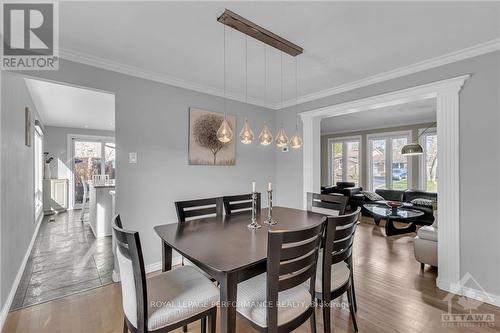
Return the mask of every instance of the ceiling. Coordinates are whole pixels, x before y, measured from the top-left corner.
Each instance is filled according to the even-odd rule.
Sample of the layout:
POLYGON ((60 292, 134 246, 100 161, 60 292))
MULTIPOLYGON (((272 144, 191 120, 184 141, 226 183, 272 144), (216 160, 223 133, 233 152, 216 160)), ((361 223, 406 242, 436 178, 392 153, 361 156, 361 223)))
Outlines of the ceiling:
MULTIPOLYGON (((133 73, 141 73, 180 86, 219 95, 223 93, 223 39, 224 26, 215 20, 227 8, 245 17, 304 48, 306 52, 298 57, 298 96, 307 96, 366 78, 494 40, 500 38, 500 2, 355 2, 258 2, 191 2, 127 2, 108 1, 78 2, 60 2, 60 40, 61 54, 69 59, 82 59, 106 68, 121 68, 133 73)), ((267 51, 267 82, 264 75, 264 48, 262 43, 248 38, 248 101, 255 104, 274 105, 281 103, 280 66, 280 53, 270 47, 267 51)), ((245 37, 240 33, 227 27, 227 86, 229 98, 243 98, 245 89, 245 37)), ((284 79, 284 100, 295 101, 295 66, 291 57, 283 56, 284 79)))
POLYGON ((328 118, 322 119, 321 124, 321 134, 332 134, 352 132, 358 131, 393 127, 407 125, 418 124, 436 121, 436 98, 431 98, 404 104, 375 109, 354 113, 328 118))
POLYGON ((112 94, 78 87, 70 86, 39 80, 29 79, 25 79, 27 85, 33 101, 42 121, 45 126, 51 126, 115 131, 115 96, 112 94))

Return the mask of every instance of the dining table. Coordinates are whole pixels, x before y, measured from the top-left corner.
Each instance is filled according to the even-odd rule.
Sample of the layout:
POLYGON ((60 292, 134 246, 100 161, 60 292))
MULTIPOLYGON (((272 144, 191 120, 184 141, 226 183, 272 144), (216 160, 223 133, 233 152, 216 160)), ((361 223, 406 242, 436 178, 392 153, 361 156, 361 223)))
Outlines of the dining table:
POLYGON ((294 230, 322 223, 325 218, 324 214, 303 210, 274 206, 272 210, 272 217, 278 223, 272 226, 264 223, 268 216, 268 208, 257 211, 256 217, 257 221, 262 227, 251 231, 247 226, 251 221, 251 215, 249 211, 214 217, 208 217, 192 220, 187 222, 166 224, 155 226, 154 230, 161 239, 162 247, 162 271, 172 270, 172 251, 174 250, 212 277, 219 283, 220 289, 221 333, 232 333, 236 331, 236 316, 237 284, 267 271, 266 270, 268 230, 294 230))

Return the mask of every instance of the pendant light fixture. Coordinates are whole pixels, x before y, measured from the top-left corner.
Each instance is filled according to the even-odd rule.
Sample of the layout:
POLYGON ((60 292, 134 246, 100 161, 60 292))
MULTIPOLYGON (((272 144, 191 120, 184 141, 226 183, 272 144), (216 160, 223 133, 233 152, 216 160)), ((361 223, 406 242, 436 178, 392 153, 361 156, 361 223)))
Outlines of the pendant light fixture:
MULTIPOLYGON (((282 148, 286 147, 288 144, 288 138, 284 129, 282 125, 277 134, 275 141, 277 147, 282 148)), ((283 109, 283 53, 281 53, 281 67, 281 76, 280 80, 281 84, 281 106, 283 109)))
POLYGON ((224 75, 224 118, 218 130, 217 131, 217 137, 219 141, 223 143, 227 143, 231 141, 233 138, 233 132, 226 118, 226 26, 224 26, 224 57, 223 55, 224 63, 224 71, 223 69, 224 75))
MULTIPOLYGON (((298 118, 296 121, 296 125, 295 132, 290 141, 290 145, 293 149, 297 149, 301 148, 302 144, 302 139, 299 134, 298 127, 298 118)), ((295 60, 295 96, 295 103, 296 113, 298 110, 297 111, 298 100, 298 78, 297 63, 298 59, 296 57, 295 60)))
MULTIPOLYGON (((260 134, 259 137, 260 144, 265 146, 270 145, 273 141, 273 137, 272 133, 266 123, 265 121, 264 124, 260 134)), ((264 45, 264 84, 265 90, 264 94, 266 100, 267 96, 267 47, 268 46, 264 45)))
POLYGON ((251 144, 254 138, 254 134, 249 124, 247 119, 245 117, 245 120, 243 128, 242 128, 239 136, 240 138, 241 143, 246 144, 251 144))
MULTIPOLYGON (((254 134, 248 122, 248 118, 245 118, 244 126, 241 130, 239 135, 241 143, 246 144, 251 144, 254 138, 254 134)), ((247 102, 248 94, 248 36, 245 36, 245 103, 249 103, 247 102)))

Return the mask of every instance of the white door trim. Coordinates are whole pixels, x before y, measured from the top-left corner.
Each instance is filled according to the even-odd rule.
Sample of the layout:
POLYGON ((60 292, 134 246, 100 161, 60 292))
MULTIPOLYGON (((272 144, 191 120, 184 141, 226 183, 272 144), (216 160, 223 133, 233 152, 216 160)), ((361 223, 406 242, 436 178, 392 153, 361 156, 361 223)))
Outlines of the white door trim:
POLYGON ((439 274, 436 285, 441 289, 449 291, 460 282, 460 208, 459 195, 460 191, 459 170, 459 92, 470 74, 457 77, 392 92, 348 102, 299 113, 303 123, 303 200, 304 208, 307 207, 307 192, 317 192, 320 188, 320 167, 321 163, 320 142, 320 123, 323 118, 365 111, 430 98, 437 98, 437 127, 439 160, 444 162, 438 164, 438 171, 440 183, 438 188, 439 208, 438 250, 439 274))

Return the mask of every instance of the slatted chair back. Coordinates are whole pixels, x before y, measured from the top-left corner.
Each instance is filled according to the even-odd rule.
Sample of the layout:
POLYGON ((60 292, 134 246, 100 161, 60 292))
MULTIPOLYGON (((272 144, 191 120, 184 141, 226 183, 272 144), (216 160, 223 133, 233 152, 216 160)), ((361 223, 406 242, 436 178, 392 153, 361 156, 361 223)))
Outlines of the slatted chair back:
MULTIPOLYGON (((250 211, 252 208, 252 193, 248 194, 229 196, 223 196, 223 202, 226 214, 228 215, 239 212, 250 211)), ((257 195, 256 203, 257 211, 261 211, 261 193, 256 193, 257 195)))
POLYGON ((348 201, 348 197, 339 195, 331 195, 325 194, 313 193, 307 192, 307 202, 308 206, 307 210, 310 211, 335 216, 337 213, 333 211, 338 211, 338 216, 339 215, 344 215, 348 201))
POLYGON ((347 263, 350 270, 352 273, 352 250, 355 232, 359 221, 361 208, 359 206, 356 211, 347 215, 337 216, 328 216, 327 218, 323 243, 324 248, 323 249, 324 252, 322 266, 322 290, 331 290, 330 286, 331 280, 331 265, 344 261, 347 263))
POLYGON ((104 184, 108 182, 109 182, 109 175, 95 174, 93 175, 92 176, 92 180, 93 184, 104 184))
MULTIPOLYGON (((278 326, 278 308, 277 304, 279 292, 298 286, 309 280, 310 286, 310 294, 314 296, 316 268, 318 255, 318 251, 324 228, 324 219, 321 224, 297 230, 290 231, 272 230, 268 230, 267 269, 267 299, 268 303, 267 312, 268 327, 271 331, 278 326)), ((281 327, 280 330, 289 332, 303 323, 309 316, 300 317, 285 324, 288 327, 281 327)))
POLYGON ((120 215, 116 215, 113 221, 113 229, 115 236, 117 247, 116 253, 118 261, 120 272, 123 306, 123 310, 127 321, 139 332, 147 332, 147 320, 148 316, 147 309, 147 298, 146 277, 143 257, 139 233, 135 231, 123 230, 120 215))
POLYGON ((222 216, 223 212, 223 205, 221 196, 216 198, 198 199, 194 200, 182 201, 175 202, 176 209, 178 218, 178 222, 185 222, 194 219, 204 217, 222 216))

